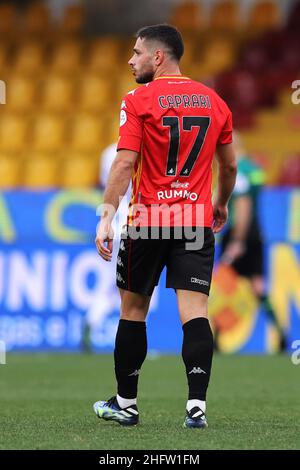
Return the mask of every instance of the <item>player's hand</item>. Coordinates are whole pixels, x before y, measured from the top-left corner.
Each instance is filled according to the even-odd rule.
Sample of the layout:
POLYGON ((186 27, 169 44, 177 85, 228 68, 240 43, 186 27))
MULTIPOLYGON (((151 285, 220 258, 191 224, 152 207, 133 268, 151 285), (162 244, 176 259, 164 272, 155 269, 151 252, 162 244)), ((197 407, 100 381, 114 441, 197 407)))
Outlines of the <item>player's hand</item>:
POLYGON ((214 217, 212 229, 214 233, 217 233, 221 231, 225 225, 228 215, 228 210, 227 206, 223 206, 218 204, 219 203, 215 203, 213 207, 213 217, 214 217))
POLYGON ((112 257, 114 233, 110 223, 107 218, 102 218, 99 225, 95 242, 99 255, 106 261, 111 261, 112 257), (107 242, 107 247, 106 245, 107 242))
POLYGON ((245 251, 245 244, 240 240, 235 239, 237 240, 231 240, 228 244, 220 260, 226 264, 232 264, 232 263, 243 255, 245 251))

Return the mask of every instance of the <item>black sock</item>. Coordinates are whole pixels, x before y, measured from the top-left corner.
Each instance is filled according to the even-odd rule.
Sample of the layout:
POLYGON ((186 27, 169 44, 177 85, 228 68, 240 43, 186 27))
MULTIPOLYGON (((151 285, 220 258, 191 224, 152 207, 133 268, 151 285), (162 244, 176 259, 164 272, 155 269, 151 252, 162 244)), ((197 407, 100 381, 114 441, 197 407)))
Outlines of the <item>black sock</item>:
POLYGON ((115 360, 115 371, 118 387, 118 393, 121 397, 129 399, 137 397, 137 391, 139 372, 142 365, 145 359, 147 351, 146 323, 141 321, 134 321, 124 320, 120 319, 115 342, 114 358, 115 360))
POLYGON ((186 368, 186 372, 188 381, 189 391, 188 400, 194 399, 206 400, 206 393, 210 377, 213 352, 213 337, 209 322, 206 318, 196 318, 191 320, 183 325, 183 335, 182 356, 186 368))
POLYGON ((260 303, 263 308, 265 311, 265 312, 271 321, 275 326, 280 334, 281 332, 282 334, 282 329, 279 323, 279 321, 275 314, 275 313, 269 299, 267 295, 263 295, 259 297, 260 303))

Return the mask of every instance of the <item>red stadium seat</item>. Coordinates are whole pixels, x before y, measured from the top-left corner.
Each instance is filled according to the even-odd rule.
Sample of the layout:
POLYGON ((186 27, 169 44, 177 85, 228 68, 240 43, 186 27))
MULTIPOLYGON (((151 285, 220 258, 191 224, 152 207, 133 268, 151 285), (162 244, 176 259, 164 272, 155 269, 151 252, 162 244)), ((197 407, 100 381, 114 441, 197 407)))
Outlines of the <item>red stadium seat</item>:
POLYGON ((282 186, 296 186, 300 187, 300 154, 293 156, 285 161, 282 168, 280 176, 279 183, 282 186))
POLYGON ((300 30, 300 1, 297 1, 292 7, 289 14, 287 24, 288 29, 300 30))

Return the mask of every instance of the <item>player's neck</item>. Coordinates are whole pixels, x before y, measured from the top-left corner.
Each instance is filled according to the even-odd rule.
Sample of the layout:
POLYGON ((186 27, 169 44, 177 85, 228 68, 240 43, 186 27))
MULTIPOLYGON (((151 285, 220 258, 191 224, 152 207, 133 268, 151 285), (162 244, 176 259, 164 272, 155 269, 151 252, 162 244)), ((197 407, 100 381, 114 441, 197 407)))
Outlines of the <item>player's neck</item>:
POLYGON ((182 75, 179 66, 176 64, 168 64, 167 66, 163 66, 158 68, 155 73, 154 75, 154 79, 155 79, 162 76, 177 75, 182 75))

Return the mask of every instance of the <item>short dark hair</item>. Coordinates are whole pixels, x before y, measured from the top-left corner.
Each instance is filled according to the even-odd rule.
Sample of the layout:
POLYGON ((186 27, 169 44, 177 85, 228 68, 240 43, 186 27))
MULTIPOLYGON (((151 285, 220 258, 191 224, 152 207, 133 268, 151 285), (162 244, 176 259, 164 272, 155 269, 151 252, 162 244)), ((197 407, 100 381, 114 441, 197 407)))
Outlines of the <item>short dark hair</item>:
POLYGON ((166 45, 169 49, 169 51, 173 59, 180 60, 184 52, 184 46, 181 34, 177 29, 177 28, 168 24, 156 24, 158 25, 147 26, 139 29, 135 36, 136 38, 140 37, 142 39, 156 40, 166 45))

